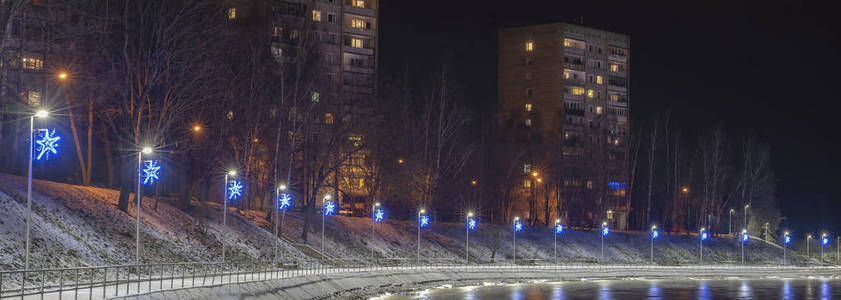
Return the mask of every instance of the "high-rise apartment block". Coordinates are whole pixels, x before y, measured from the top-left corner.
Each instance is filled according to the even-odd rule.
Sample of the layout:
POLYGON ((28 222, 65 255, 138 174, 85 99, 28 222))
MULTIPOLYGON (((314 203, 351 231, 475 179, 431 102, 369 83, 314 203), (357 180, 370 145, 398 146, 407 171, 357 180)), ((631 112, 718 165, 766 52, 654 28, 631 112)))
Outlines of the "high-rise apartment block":
POLYGON ((549 223, 557 218, 573 226, 597 226, 602 222, 608 222, 613 228, 627 228, 630 200, 626 192, 629 176, 627 139, 629 131, 629 88, 630 38, 625 35, 564 23, 556 23, 499 30, 498 77, 498 127, 502 138, 508 146, 510 158, 522 165, 522 171, 516 181, 520 188, 513 206, 513 213, 541 222, 549 223))

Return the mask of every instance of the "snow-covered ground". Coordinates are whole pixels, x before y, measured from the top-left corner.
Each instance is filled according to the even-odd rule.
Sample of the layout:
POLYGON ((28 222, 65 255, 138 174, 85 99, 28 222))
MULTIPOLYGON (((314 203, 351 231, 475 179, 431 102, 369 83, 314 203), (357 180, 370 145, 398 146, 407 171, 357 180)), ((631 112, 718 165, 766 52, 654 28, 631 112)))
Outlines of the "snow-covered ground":
MULTIPOLYGON (((31 262, 33 268, 45 268, 134 263, 134 205, 130 205, 128 215, 117 209, 118 191, 35 180, 33 195, 34 202, 32 230, 33 242, 31 262)), ((221 243, 226 243, 228 260, 272 259, 274 242, 271 236, 272 224, 264 220, 265 213, 258 211, 229 212, 227 228, 221 225, 222 211, 219 205, 211 204, 207 231, 202 231, 193 217, 161 201, 157 211, 152 210, 153 200, 145 196, 141 230, 143 262, 218 261, 221 254, 221 243)), ((371 238, 371 219, 342 216, 328 216, 327 221, 325 252, 332 257, 370 258, 372 244, 377 258, 415 258, 417 249, 417 229, 414 221, 387 220, 376 224, 375 239, 371 238)), ((20 269, 23 265, 26 178, 0 174, 0 250, 0 270, 20 269)), ((463 259, 465 246, 464 223, 434 223, 421 231, 421 258, 463 259)), ((512 256, 512 239, 509 227, 481 223, 478 228, 470 233, 470 258, 472 262, 490 262, 493 250, 492 245, 498 244, 495 261, 509 261, 512 256)), ((321 215, 312 215, 308 242, 300 238, 303 227, 303 213, 287 212, 283 228, 284 236, 292 243, 310 245, 312 249, 280 241, 281 254, 285 258, 320 257, 318 251, 321 247, 321 215)), ((648 264, 650 247, 648 234, 614 232, 605 239, 605 263, 648 264)), ((597 231, 569 230, 558 236, 558 262, 595 262, 601 258, 600 238, 597 231)), ((699 251, 697 236, 663 235, 655 243, 655 258, 658 264, 697 264, 699 251)), ((517 235, 517 259, 553 259, 553 236, 550 228, 527 228, 517 235)), ((712 238, 704 244, 704 263, 738 264, 741 260, 739 243, 732 238, 712 238)), ((746 245, 746 260, 751 264, 779 265, 782 261, 782 248, 753 240, 746 245)), ((804 265, 806 259, 789 251, 789 263, 804 265)), ((814 264, 817 251, 812 251, 814 264)), ((834 252, 826 258, 834 259, 834 252)))
MULTIPOLYGON (((370 257, 373 243, 375 258, 415 258, 417 254, 417 228, 414 221, 386 220, 375 225, 375 238, 371 238, 371 219, 345 216, 327 216, 325 253, 333 257, 370 257)), ((434 223, 429 227, 421 230, 421 258, 463 259, 465 255, 465 234, 464 223, 434 223)), ((513 240, 509 226, 492 225, 485 223, 470 233, 469 244, 470 259, 474 262, 491 262, 492 245, 499 244, 494 261, 509 261, 512 257, 513 240)), ((605 240, 605 263, 650 264, 650 241, 647 233, 625 232, 612 232, 605 240)), ((567 230, 557 237, 558 262, 597 262, 601 257, 601 239, 597 230, 567 230)), ((697 264, 699 259, 699 244, 697 235, 693 236, 661 234, 654 244, 654 253, 657 264, 669 265, 682 264, 697 264)), ((550 260, 554 258, 553 236, 551 228, 526 228, 517 234, 517 259, 537 259, 550 260)), ((704 264, 741 264, 741 249, 738 240, 728 237, 712 237, 704 243, 704 264)), ((752 240, 745 245, 746 260, 748 264, 781 265, 783 258, 783 248, 757 240, 752 240)), ((298 212, 287 212, 283 228, 284 236, 297 243, 305 243, 300 238, 303 227, 303 214, 298 212)), ((321 246, 321 215, 312 215, 308 243, 318 250, 321 246)), ((268 228, 272 225, 263 219, 265 213, 254 211, 245 211, 244 215, 259 225, 268 228)), ((789 249, 788 264, 805 265, 807 260, 789 249)), ((835 262, 835 252, 827 252, 825 258, 828 263, 835 262)), ((818 264, 816 249, 812 249, 811 264, 818 264)))
MULTIPOLYGON (((118 190, 77 186, 46 181, 33 180, 33 191, 31 268, 49 268, 100 265, 127 264, 134 263, 135 245, 135 204, 129 205, 129 214, 117 210, 118 190)), ((218 261, 221 254, 221 242, 227 245, 227 257, 231 260, 248 260, 269 259, 273 257, 274 242, 271 233, 254 225, 230 210, 226 227, 221 226, 222 210, 218 205, 211 205, 206 231, 201 231, 194 218, 163 201, 159 203, 157 211, 153 210, 153 198, 144 197, 141 219, 141 254, 143 263, 198 261, 218 261)), ((24 250, 26 200, 26 178, 0 174, 0 255, 0 270, 23 269, 24 250)), ((287 257, 305 257, 297 249, 281 242, 280 251, 287 257)))

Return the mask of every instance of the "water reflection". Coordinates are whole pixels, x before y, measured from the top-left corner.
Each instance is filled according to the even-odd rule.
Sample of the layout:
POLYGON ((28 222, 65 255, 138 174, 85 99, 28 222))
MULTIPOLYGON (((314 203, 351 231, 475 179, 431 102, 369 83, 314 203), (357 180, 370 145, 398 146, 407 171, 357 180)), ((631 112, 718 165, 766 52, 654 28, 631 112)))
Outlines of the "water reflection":
POLYGON ((826 280, 823 280, 821 283, 821 299, 831 299, 831 290, 829 284, 826 280))
POLYGON ((612 299, 612 294, 610 284, 609 282, 600 282, 599 285, 599 289, 600 287, 599 293, 600 299, 604 300, 608 300, 612 299))
POLYGON ((710 291, 708 285, 706 281, 701 281, 698 288, 698 293, 697 295, 699 300, 708 300, 712 299, 710 291))
POLYGON ((562 300, 569 299, 695 299, 703 300, 720 299, 841 299, 841 279, 794 279, 718 280, 685 280, 655 280, 577 281, 558 283, 531 283, 511 285, 496 285, 434 289, 421 291, 408 295, 404 294, 386 295, 380 298, 385 300, 424 299, 436 300, 445 299, 494 299, 531 300, 554 299, 562 300))
POLYGON ((662 295, 661 296, 661 291, 656 281, 652 281, 648 291, 648 298, 651 299, 661 299, 662 295))
POLYGON ((749 282, 745 280, 743 281, 742 281, 740 286, 739 289, 739 298, 752 298, 752 294, 751 287, 748 283, 749 282))
POLYGON ((781 299, 787 300, 791 299, 795 299, 794 295, 792 291, 791 281, 786 279, 783 283, 783 285, 781 299))
POLYGON ((564 300, 565 298, 563 286, 561 284, 557 284, 553 287, 552 292, 551 299, 556 300, 564 300))

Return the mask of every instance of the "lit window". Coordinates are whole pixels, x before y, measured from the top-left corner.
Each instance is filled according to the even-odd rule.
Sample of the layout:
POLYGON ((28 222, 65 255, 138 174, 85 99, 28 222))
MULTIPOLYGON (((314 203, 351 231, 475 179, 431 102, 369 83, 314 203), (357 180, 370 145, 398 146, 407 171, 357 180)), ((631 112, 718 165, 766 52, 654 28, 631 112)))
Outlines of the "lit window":
POLYGON ((313 92, 311 96, 311 101, 314 103, 318 103, 320 100, 320 93, 318 92, 313 92))
POLYGON ((604 84, 603 83, 603 77, 601 75, 597 75, 596 78, 596 83, 600 85, 604 84))
POLYGON ((525 47, 526 51, 533 51, 534 49, 534 43, 533 41, 529 41, 527 42, 525 47))
POLYGON ((571 92, 574 95, 583 95, 585 93, 585 89, 580 87, 572 87, 571 92))
POLYGON ((624 70, 623 66, 622 66, 618 64, 610 64, 610 66, 609 68, 611 72, 623 72, 624 70))
POLYGON ((531 127, 532 125, 532 119, 528 118, 525 120, 525 124, 527 127, 531 127))
POLYGON ((317 10, 313 10, 312 13, 312 20, 315 21, 321 21, 321 12, 317 10))
POLYGON ((358 48, 363 48, 363 43, 362 39, 358 39, 354 38, 355 39, 351 39, 351 47, 358 48))
POLYGON ((594 90, 590 89, 588 90, 587 91, 587 97, 590 98, 594 98, 594 90))
POLYGON ((532 104, 528 103, 526 104, 525 105, 525 111, 527 112, 531 112, 533 107, 532 108, 532 104))
POLYGON ((325 113, 325 117, 324 118, 325 124, 330 125, 332 125, 334 123, 334 119, 332 114, 330 113, 325 113))
POLYGON ((591 189, 593 188, 593 184, 592 181, 587 181, 586 184, 587 189, 591 189))
POLYGON ((236 19, 237 15, 237 13, 236 8, 229 8, 227 12, 227 15, 228 19, 236 19))
POLYGON ((359 188, 364 188, 364 178, 359 178, 358 181, 359 188))
POLYGON ((532 164, 528 163, 524 163, 526 164, 523 164, 523 172, 524 174, 528 174, 532 172, 531 171, 532 164))
POLYGON ((531 180, 529 179, 525 179, 523 182, 523 186, 526 188, 530 188, 531 186, 531 180))
POLYGON ((359 29, 365 29, 365 22, 362 20, 355 19, 351 21, 351 27, 359 29))
POLYGON ((41 70, 43 67, 43 60, 33 57, 23 57, 22 60, 22 66, 24 69, 35 70, 41 70))
POLYGON ((27 91, 27 98, 26 96, 27 105, 36 107, 41 105, 41 101, 40 92, 33 91, 29 91, 28 93, 27 91))
POLYGON ((566 79, 570 79, 570 72, 566 70, 564 70, 563 74, 563 78, 566 79))
POLYGON ((617 94, 611 94, 609 97, 610 100, 613 101, 618 101, 619 99, 619 95, 617 94))
POLYGON ((273 33, 272 33, 274 37, 282 37, 283 35, 283 28, 281 27, 275 26, 273 29, 273 33))
POLYGON ((596 109, 596 114, 602 114, 603 108, 601 106, 597 106, 596 109))
POLYGON ((354 0, 352 3, 353 6, 356 7, 361 8, 365 8, 365 1, 361 0, 354 0))

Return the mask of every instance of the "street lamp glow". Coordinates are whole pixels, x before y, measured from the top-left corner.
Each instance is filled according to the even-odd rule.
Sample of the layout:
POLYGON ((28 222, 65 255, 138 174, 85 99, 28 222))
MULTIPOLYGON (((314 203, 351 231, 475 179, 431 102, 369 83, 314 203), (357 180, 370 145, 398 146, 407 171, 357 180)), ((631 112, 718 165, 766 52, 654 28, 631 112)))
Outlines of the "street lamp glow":
POLYGON ((49 113, 45 110, 40 110, 36 112, 35 117, 42 118, 49 116, 49 113))
POLYGON ((532 176, 535 177, 539 176, 538 175, 538 172, 534 171, 536 172, 532 172, 532 176))
POLYGON ((62 80, 66 80, 69 76, 68 73, 64 72, 61 72, 57 74, 58 79, 62 80))
POLYGON ((146 147, 142 148, 141 152, 144 154, 151 154, 153 151, 154 150, 150 147, 146 147))
POLYGON ((282 184, 278 186, 280 187, 279 188, 281 191, 285 191, 287 188, 287 186, 282 184))
POLYGON ((199 125, 197 124, 193 126, 192 130, 197 133, 201 131, 202 129, 203 128, 199 125))

